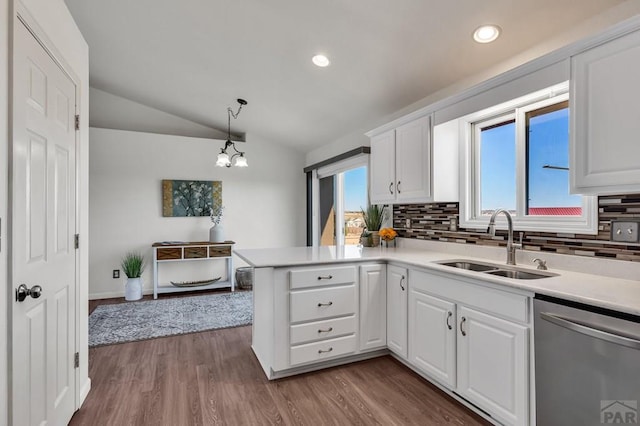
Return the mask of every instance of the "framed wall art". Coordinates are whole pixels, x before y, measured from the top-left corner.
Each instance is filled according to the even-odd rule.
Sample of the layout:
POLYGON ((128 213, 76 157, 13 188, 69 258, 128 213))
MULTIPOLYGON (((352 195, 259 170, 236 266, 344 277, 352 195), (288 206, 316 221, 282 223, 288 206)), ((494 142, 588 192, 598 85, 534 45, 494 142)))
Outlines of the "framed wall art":
POLYGON ((162 189, 163 217, 188 217, 209 216, 213 208, 222 206, 222 181, 216 181, 174 180, 162 180, 162 189))

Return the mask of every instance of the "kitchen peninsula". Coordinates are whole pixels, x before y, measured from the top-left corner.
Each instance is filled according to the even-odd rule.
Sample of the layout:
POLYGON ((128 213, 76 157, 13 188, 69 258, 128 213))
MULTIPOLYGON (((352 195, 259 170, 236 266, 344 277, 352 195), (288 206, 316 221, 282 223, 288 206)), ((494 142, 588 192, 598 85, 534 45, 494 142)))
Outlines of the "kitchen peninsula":
POLYGON ((254 267, 254 315, 252 347, 266 375, 274 379, 391 353, 394 357, 467 406, 469 401, 491 414, 492 419, 505 424, 531 424, 533 369, 533 297, 538 294, 584 303, 636 315, 640 314, 640 283, 632 278, 638 276, 637 265, 615 278, 575 271, 590 271, 585 265, 606 261, 558 255, 544 255, 549 261, 549 271, 538 271, 532 262, 533 252, 517 252, 517 267, 506 266, 504 248, 470 248, 448 243, 425 243, 418 247, 404 246, 401 241, 400 247, 390 249, 343 246, 237 250, 233 252, 254 267), (536 279, 507 278, 494 273, 518 270, 536 279), (480 265, 486 272, 461 268, 462 265, 480 265))

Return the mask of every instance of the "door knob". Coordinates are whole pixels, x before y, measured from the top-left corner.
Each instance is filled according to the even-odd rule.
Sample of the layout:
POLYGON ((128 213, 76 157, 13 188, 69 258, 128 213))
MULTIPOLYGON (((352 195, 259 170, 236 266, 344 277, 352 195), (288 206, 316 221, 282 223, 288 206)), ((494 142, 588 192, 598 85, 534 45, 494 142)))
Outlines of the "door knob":
POLYGON ((22 302, 29 296, 35 299, 39 298, 42 293, 42 287, 39 285, 34 285, 30 290, 25 284, 21 284, 15 291, 16 295, 16 301, 22 302))

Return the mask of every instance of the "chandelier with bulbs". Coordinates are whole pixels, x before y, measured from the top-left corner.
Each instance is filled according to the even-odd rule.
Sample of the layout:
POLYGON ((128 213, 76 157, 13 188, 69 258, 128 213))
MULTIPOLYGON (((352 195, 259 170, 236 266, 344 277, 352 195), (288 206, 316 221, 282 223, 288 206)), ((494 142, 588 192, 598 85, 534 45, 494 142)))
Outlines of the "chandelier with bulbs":
POLYGON ((228 136, 224 146, 221 150, 217 157, 216 166, 221 167, 231 167, 232 164, 237 167, 247 167, 248 165, 244 152, 240 151, 236 148, 235 143, 231 141, 230 122, 232 116, 236 120, 243 106, 247 105, 247 101, 239 98, 237 101, 240 106, 235 114, 230 106, 227 108, 228 116, 228 136), (230 156, 228 151, 231 147, 233 151, 230 156))

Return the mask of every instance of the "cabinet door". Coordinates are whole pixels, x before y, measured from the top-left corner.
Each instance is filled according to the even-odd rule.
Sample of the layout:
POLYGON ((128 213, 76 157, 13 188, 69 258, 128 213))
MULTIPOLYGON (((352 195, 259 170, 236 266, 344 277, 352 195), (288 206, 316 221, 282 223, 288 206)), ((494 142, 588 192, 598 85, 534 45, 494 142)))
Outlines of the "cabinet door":
POLYGON ((427 116, 406 124, 396 129, 396 201, 401 202, 418 202, 431 200, 431 155, 430 132, 430 117, 427 116))
POLYGON ((637 139, 640 132, 640 120, 638 120, 638 99, 640 99, 640 86, 638 82, 638 70, 640 66, 640 32, 635 32, 574 56, 571 62, 571 94, 570 137, 570 178, 571 192, 586 194, 626 193, 640 191, 640 144, 637 139))
POLYGON ((458 392, 478 406, 491 413, 502 423, 510 425, 527 425, 529 416, 528 409, 528 328, 505 320, 470 309, 464 306, 458 306, 458 337, 457 341, 458 349, 457 356, 458 392))
POLYGON ((386 265, 366 265, 360 267, 360 350, 362 351, 382 348, 386 346, 386 312, 387 308, 386 303, 386 265))
POLYGON ((395 129, 371 138, 370 173, 370 200, 372 204, 376 204, 394 202, 396 194, 395 181, 396 166, 395 159, 395 129))
POLYGON ((408 325, 409 339, 408 343, 409 351, 409 362, 417 368, 442 383, 454 388, 456 384, 455 368, 456 358, 456 316, 455 304, 451 302, 423 293, 411 287, 409 292, 408 325))
POLYGON ((407 305, 408 301, 407 292, 407 269, 389 265, 387 268, 387 346, 392 351, 403 358, 407 359, 407 305))

